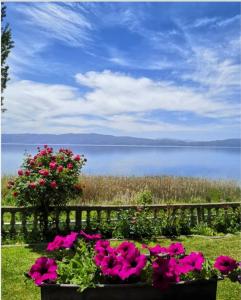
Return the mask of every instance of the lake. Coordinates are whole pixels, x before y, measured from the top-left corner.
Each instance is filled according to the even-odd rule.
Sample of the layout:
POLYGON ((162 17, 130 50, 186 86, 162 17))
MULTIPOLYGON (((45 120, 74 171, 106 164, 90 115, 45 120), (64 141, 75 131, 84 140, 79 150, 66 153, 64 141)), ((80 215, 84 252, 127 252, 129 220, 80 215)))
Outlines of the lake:
MULTIPOLYGON (((69 145, 64 147, 72 148, 75 154, 84 154, 88 161, 82 170, 84 174, 95 175, 144 176, 164 175, 187 176, 201 177, 215 179, 231 179, 239 181, 241 179, 240 168, 241 163, 240 154, 240 148, 230 148, 178 147, 169 147, 127 146, 95 146, 69 145)), ((24 153, 35 154, 37 145, 2 144, 2 175, 11 175, 16 174, 22 163, 24 153)), ((53 145, 53 149, 59 149, 62 145, 53 145)))

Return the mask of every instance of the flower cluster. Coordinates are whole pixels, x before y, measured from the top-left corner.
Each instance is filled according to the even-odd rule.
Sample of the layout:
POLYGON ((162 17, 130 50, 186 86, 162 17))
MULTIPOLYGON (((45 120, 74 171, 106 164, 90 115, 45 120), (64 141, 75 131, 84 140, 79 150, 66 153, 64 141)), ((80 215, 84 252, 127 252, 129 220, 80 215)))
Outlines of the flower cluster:
POLYGON ((74 247, 75 242, 77 241, 78 237, 82 237, 87 241, 95 241, 102 238, 100 234, 88 234, 83 231, 78 232, 72 232, 69 234, 65 236, 57 235, 52 242, 48 243, 46 250, 49 251, 54 251, 62 249, 68 249, 74 247))
POLYGON ((87 160, 82 156, 78 155, 74 155, 72 151, 67 149, 61 149, 55 152, 52 148, 45 144, 43 150, 38 147, 38 151, 36 155, 28 155, 22 164, 22 168, 18 170, 18 177, 13 181, 8 181, 8 187, 15 198, 17 204, 22 205, 41 206, 41 201, 44 201, 44 205, 58 205, 65 204, 68 198, 73 198, 81 194, 82 189, 78 182, 80 170, 87 160))
POLYGON ((96 264, 100 269, 103 275, 110 277, 115 277, 120 279, 123 281, 128 279, 131 277, 139 277, 147 262, 147 258, 146 255, 140 253, 139 249, 135 247, 135 244, 126 241, 121 243, 118 247, 115 248, 110 246, 110 243, 107 241, 98 241, 95 246, 95 254, 94 260, 96 264))
POLYGON ((84 267, 84 261, 86 260, 86 270, 95 270, 90 275, 87 287, 93 283, 131 283, 143 280, 144 277, 146 282, 152 282, 153 286, 159 289, 164 290, 171 285, 181 281, 186 281, 204 279, 215 279, 227 277, 234 281, 241 282, 241 263, 228 256, 218 256, 215 261, 211 261, 205 258, 202 252, 192 252, 187 254, 184 247, 181 243, 172 243, 168 247, 164 247, 158 244, 151 247, 142 244, 142 250, 138 249, 134 243, 129 241, 125 241, 114 247, 111 245, 110 241, 101 239, 101 234, 88 234, 83 231, 79 232, 72 232, 65 236, 56 236, 53 241, 48 244, 47 251, 56 251, 51 254, 61 253, 64 255, 56 255, 55 260, 45 257, 38 258, 27 274, 34 280, 36 285, 40 285, 44 283, 54 283, 57 279, 59 283, 71 283, 71 279, 78 275, 81 270, 76 269, 76 258, 81 261, 80 266, 84 267), (72 268, 68 275, 72 278, 66 281, 65 271, 68 264, 72 268))

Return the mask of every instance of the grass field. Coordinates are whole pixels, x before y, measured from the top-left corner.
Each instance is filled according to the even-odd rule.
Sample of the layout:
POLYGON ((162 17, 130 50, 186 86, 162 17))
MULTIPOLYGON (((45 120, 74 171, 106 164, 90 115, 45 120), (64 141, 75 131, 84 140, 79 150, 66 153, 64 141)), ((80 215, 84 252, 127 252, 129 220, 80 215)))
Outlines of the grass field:
MULTIPOLYGON (((18 246, 12 247, 2 247, 2 300, 40 300, 40 290, 29 281, 27 283, 23 274, 31 265, 37 257, 44 254, 43 246, 30 247, 18 246)), ((222 254, 232 256, 237 259, 241 260, 240 243, 241 235, 235 235, 216 239, 198 237, 181 237, 175 240, 183 242, 188 252, 198 250, 203 252, 207 257, 214 258, 222 254)), ((217 300, 239 300, 241 293, 241 285, 236 283, 232 283, 227 280, 218 283, 218 287, 217 300)), ((159 241, 161 245, 166 245, 170 243, 171 239, 161 239, 159 241)))
MULTIPOLYGON (((134 204, 137 202, 138 194, 144 190, 148 190, 152 193, 153 203, 183 203, 187 202, 194 203, 240 201, 241 189, 237 182, 232 181, 214 180, 209 180, 200 178, 165 176, 133 177, 103 176, 81 176, 80 179, 83 189, 83 196, 69 202, 76 204, 134 204)), ((7 183, 11 178, 3 175, 2 180, 2 205, 14 205, 14 199, 7 188, 7 183)))

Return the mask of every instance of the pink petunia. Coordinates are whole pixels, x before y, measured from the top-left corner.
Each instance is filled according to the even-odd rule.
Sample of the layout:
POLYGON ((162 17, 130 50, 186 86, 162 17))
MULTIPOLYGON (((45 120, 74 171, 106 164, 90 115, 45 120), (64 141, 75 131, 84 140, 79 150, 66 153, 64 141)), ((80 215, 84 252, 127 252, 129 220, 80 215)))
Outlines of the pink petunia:
POLYGON ((162 290, 165 290, 170 284, 171 283, 180 282, 179 271, 176 259, 172 258, 163 258, 159 257, 154 261, 152 265, 153 269, 153 286, 162 290))
POLYGON ((64 237, 63 248, 72 248, 78 236, 78 233, 76 232, 71 232, 70 234, 64 237))
POLYGON ((237 261, 232 258, 228 256, 218 256, 220 257, 216 258, 214 265, 214 267, 220 271, 221 273, 226 275, 238 267, 237 261))
POLYGON ((120 271, 122 267, 122 257, 119 257, 113 254, 104 257, 101 263, 100 267, 103 274, 107 276, 118 276, 120 271))
POLYGON ((63 247, 64 241, 65 238, 63 236, 57 235, 52 242, 48 243, 47 248, 48 251, 54 251, 59 249, 63 247))
POLYGON ((142 271, 143 270, 145 266, 147 261, 147 257, 144 255, 139 255, 135 256, 131 257, 133 258, 127 259, 123 262, 123 266, 121 270, 118 275, 123 280, 127 279, 131 276, 140 276, 142 271))
POLYGON ((102 235, 101 237, 101 234, 88 234, 86 233, 82 230, 81 229, 80 234, 86 241, 93 241, 101 239, 102 235))
POLYGON ((57 273, 57 265, 54 259, 52 259, 45 257, 41 257, 36 260, 34 266, 33 264, 28 274, 34 281, 37 286, 41 285, 44 282, 50 282, 52 283, 56 281, 58 276, 57 273))
POLYGON ((190 254, 179 260, 179 263, 180 273, 186 274, 186 273, 194 271, 201 271, 204 263, 205 259, 202 253, 200 252, 191 252, 190 254))
POLYGON ((168 253, 168 251, 166 247, 161 247, 158 243, 156 246, 152 247, 148 247, 147 245, 143 244, 142 247, 148 249, 150 253, 150 255, 155 256, 159 255, 160 254, 164 254, 168 253))
POLYGON ((170 256, 181 255, 185 254, 185 249, 182 244, 183 243, 176 242, 178 243, 172 243, 167 249, 168 253, 170 256))
POLYGON ((121 254, 123 257, 127 258, 131 258, 131 257, 136 255, 136 251, 140 251, 135 247, 135 244, 131 242, 125 241, 121 243, 116 249, 117 253, 121 254))

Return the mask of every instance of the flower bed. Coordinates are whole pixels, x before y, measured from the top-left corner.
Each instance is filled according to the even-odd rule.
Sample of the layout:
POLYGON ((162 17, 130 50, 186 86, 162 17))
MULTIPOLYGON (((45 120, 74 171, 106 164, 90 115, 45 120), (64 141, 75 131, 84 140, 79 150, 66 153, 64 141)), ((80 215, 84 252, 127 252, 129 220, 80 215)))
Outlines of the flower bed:
POLYGON ((51 257, 39 257, 26 276, 33 279, 36 285, 41 286, 42 300, 88 299, 95 299, 98 292, 98 299, 121 299, 125 298, 130 299, 181 299, 195 299, 216 299, 216 281, 220 278, 228 278, 234 281, 240 281, 241 275, 240 263, 236 262, 233 258, 226 256, 219 256, 214 262, 208 259, 200 252, 192 252, 187 254, 184 247, 181 243, 173 243, 166 247, 159 245, 152 247, 142 244, 142 250, 138 249, 134 243, 125 241, 113 248, 108 240, 102 240, 100 234, 89 235, 82 231, 79 233, 73 232, 66 236, 56 236, 54 240, 48 244, 47 249, 51 257), (114 290, 119 295, 123 298, 110 298, 114 290), (66 291, 73 293, 73 297, 63 298, 66 291), (154 296, 145 298, 146 290, 154 296), (59 297, 55 295, 60 292, 59 297))

